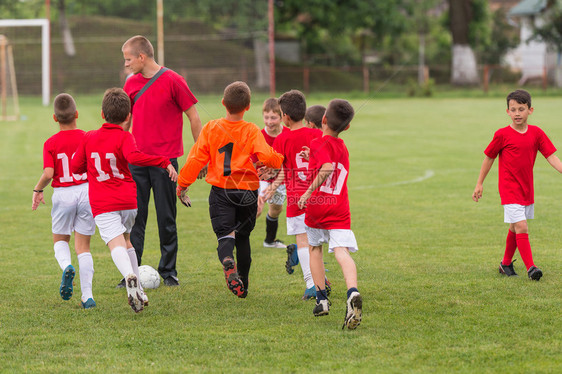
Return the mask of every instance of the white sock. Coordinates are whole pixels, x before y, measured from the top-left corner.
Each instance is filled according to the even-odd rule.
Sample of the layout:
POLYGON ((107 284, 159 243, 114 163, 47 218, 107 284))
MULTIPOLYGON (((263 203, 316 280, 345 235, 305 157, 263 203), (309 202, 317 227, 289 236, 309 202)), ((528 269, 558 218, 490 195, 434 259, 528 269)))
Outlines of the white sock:
POLYGON ((84 302, 91 298, 93 299, 92 287, 92 283, 94 272, 93 258, 90 252, 85 252, 77 255, 79 265, 79 269, 80 283, 82 295, 82 301, 84 302))
POLYGON ((111 256, 116 266, 124 278, 125 277, 133 272, 131 261, 126 249, 123 247, 115 247, 111 252, 111 256))
POLYGON ((306 284, 307 289, 308 289, 314 286, 314 282, 312 278, 310 267, 309 252, 309 247, 299 248, 297 249, 299 261, 303 273, 303 277, 306 284))
POLYGON ((63 271, 68 265, 71 265, 71 257, 69 245, 66 241, 56 241, 58 242, 54 243, 54 247, 55 257, 59 264, 59 265, 63 271))
POLYGON ((138 284, 140 289, 143 290, 142 286, 140 283, 140 277, 138 265, 138 261, 135 250, 132 246, 131 248, 127 249, 127 253, 130 259, 130 260, 134 274, 136 275, 139 280, 138 284))

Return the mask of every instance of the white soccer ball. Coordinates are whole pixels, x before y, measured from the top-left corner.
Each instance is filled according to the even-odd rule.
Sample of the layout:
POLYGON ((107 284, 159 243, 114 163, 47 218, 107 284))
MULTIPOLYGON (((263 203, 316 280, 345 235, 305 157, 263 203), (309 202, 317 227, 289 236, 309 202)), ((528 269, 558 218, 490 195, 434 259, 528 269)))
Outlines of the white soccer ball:
POLYGON ((140 282, 143 288, 148 289, 155 289, 159 287, 160 283, 160 276, 157 270, 148 265, 139 266, 139 272, 140 282))

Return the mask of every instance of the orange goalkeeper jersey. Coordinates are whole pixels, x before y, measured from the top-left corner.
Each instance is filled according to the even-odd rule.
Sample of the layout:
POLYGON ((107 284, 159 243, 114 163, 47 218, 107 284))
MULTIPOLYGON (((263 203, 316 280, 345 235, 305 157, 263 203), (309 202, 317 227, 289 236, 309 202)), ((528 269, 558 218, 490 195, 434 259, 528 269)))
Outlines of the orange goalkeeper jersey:
POLYGON ((282 166, 283 156, 275 151, 269 146, 260 130, 255 124, 241 120, 233 122, 222 118, 207 123, 203 128, 196 143, 191 148, 185 164, 182 168, 178 177, 178 184, 183 187, 188 187, 195 181, 201 169, 208 164, 208 169, 206 180, 209 184, 226 189, 258 190, 259 180, 255 167, 250 158, 255 154, 259 161, 263 162, 266 166, 278 169, 282 166))

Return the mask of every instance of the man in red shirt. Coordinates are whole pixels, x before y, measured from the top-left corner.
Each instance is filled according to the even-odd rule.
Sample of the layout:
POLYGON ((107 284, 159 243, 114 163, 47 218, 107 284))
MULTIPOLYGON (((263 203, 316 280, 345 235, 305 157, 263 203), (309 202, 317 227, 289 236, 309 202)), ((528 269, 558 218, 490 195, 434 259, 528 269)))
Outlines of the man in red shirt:
POLYGON ((513 266, 513 256, 517 248, 526 267, 529 279, 539 281, 543 274, 541 270, 535 266, 529 241, 527 219, 534 219, 534 194, 533 169, 538 150, 555 169, 562 173, 562 164, 559 159, 554 153, 556 149, 550 140, 540 128, 527 124, 527 119, 533 111, 530 94, 523 90, 517 90, 507 95, 507 113, 510 117, 512 122, 509 126, 497 130, 491 142, 484 152, 485 156, 472 197, 477 203, 482 196, 483 183, 494 162, 495 158, 499 155, 499 191, 501 199, 501 203, 504 207, 504 222, 509 223, 509 227, 504 255, 499 267, 499 273, 509 276, 517 276, 513 266))
POLYGON ((358 250, 357 242, 351 228, 350 211, 347 186, 347 180, 349 172, 349 153, 343 141, 339 136, 341 132, 347 130, 354 115, 354 110, 348 101, 335 99, 329 103, 322 121, 323 138, 312 140, 309 151, 304 151, 300 154, 306 159, 310 158, 310 166, 312 183, 298 201, 299 208, 307 208, 305 220, 310 252, 310 266, 316 289, 316 305, 312 311, 315 316, 328 315, 330 305, 324 285, 325 271, 323 260, 322 243, 328 243, 330 253, 334 253, 335 257, 342 269, 347 288, 347 296, 346 313, 343 326, 354 330, 362 321, 362 297, 357 288, 357 272, 355 263, 350 254, 358 250))
POLYGON ((92 283, 94 271, 93 260, 90 251, 90 240, 95 231, 95 225, 88 198, 88 182, 85 174, 70 174, 70 162, 85 132, 77 128, 78 113, 75 102, 71 95, 64 93, 57 95, 54 101, 54 120, 58 122, 60 131, 51 137, 45 142, 43 150, 43 172, 33 191, 32 209, 36 210, 41 202, 45 204, 43 189, 52 181, 53 192, 52 199, 52 228, 55 257, 63 272, 59 291, 63 300, 69 300, 73 293, 73 280, 76 272, 71 262, 71 257, 69 245, 71 235, 74 231, 75 250, 79 265, 80 284, 82 293, 81 302, 83 308, 88 309, 96 306, 92 291, 92 283))
POLYGON ((121 88, 112 88, 105 92, 102 105, 102 117, 106 121, 100 129, 86 133, 75 154, 71 167, 73 173, 87 173, 90 182, 89 195, 93 216, 102 238, 111 251, 113 261, 125 279, 129 304, 137 314, 149 302, 140 285, 137 259, 135 250, 129 239, 137 211, 136 187, 129 169, 129 164, 148 166, 155 166, 165 169, 168 176, 174 183, 177 179, 177 172, 167 157, 147 155, 139 151, 131 134, 123 129, 130 119, 130 101, 126 93, 121 88))
MULTIPOLYGON (((132 105, 132 131, 140 151, 149 154, 164 156, 170 160, 174 167, 178 169, 177 158, 183 155, 183 114, 185 113, 190 121, 193 138, 197 140, 202 126, 196 107, 197 100, 189 88, 184 78, 172 70, 161 67, 154 59, 154 50, 149 40, 142 36, 134 36, 125 42, 122 47, 125 66, 133 75, 127 79, 124 88, 130 98, 132 105), (151 81, 156 75, 157 79, 151 81), (143 88, 147 89, 140 93, 143 88)), ((151 189, 153 189, 159 233, 161 258, 157 269, 167 286, 179 286, 176 267, 178 244, 176 221, 176 184, 171 182, 164 170, 157 168, 131 165, 130 169, 137 186, 138 212, 131 236, 131 240, 135 248, 140 266, 144 247, 145 230, 148 214, 148 207, 151 189)), ((130 121, 126 129, 131 125, 130 121)))

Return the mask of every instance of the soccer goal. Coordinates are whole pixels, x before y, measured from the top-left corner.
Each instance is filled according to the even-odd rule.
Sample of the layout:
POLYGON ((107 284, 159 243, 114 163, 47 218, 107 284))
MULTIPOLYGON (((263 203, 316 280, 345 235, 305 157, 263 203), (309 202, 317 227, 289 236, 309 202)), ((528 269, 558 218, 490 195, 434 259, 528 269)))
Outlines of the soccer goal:
POLYGON ((15 71, 13 59, 13 52, 12 47, 7 37, 0 35, 0 120, 5 121, 14 121, 19 119, 19 106, 18 95, 15 71))

